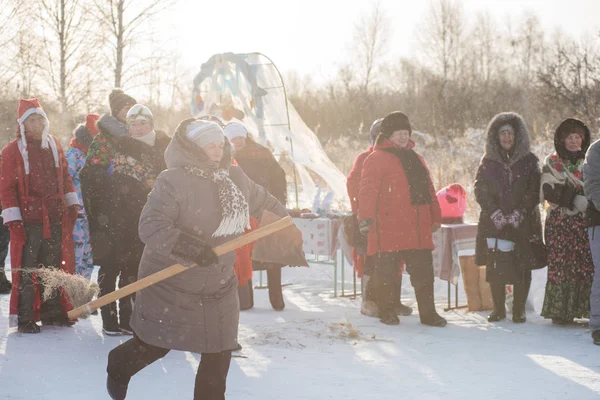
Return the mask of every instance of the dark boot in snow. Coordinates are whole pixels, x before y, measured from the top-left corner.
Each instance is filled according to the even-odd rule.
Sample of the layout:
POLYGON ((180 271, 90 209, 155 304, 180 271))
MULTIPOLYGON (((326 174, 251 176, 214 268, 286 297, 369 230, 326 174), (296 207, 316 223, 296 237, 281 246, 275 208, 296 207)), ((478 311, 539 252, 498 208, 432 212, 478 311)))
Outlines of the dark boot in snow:
POLYGON ((444 327, 447 325, 447 321, 436 312, 433 293, 433 281, 419 288, 415 288, 415 293, 417 301, 420 319, 421 323, 425 325, 437 327, 444 327))
POLYGON ((282 291, 281 278, 281 267, 278 266, 267 269, 268 289, 270 302, 273 309, 277 311, 282 311, 285 307, 282 291))
POLYGON ((512 319, 514 323, 522 323, 526 322, 526 316, 525 307, 526 301, 530 288, 531 282, 524 282, 526 283, 514 284, 513 315, 512 319))
POLYGON ((506 319, 506 311, 505 300, 506 292, 505 285, 501 284, 490 284, 491 291, 494 304, 494 310, 489 314, 488 318, 488 322, 497 322, 506 319))
POLYGON ((108 393, 112 400, 125 400, 128 388, 128 384, 124 384, 119 382, 108 375, 107 378, 107 389, 108 393))
POLYGON ((400 303, 395 309, 397 315, 402 316, 409 316, 412 314, 413 310, 412 308, 400 303))
POLYGON ((593 343, 600 346, 600 330, 597 330, 592 333, 592 335, 593 343))
POLYGON ((394 291, 395 303, 394 308, 397 315, 402 316, 410 316, 413 311, 411 307, 406 306, 402 304, 401 299, 402 275, 400 275, 398 279, 395 283, 394 291))
POLYGON ((7 279, 5 274, 4 271, 0 270, 0 294, 10 294, 12 290, 12 286, 11 282, 7 279))
POLYGON ((44 319, 43 317, 41 321, 43 326, 54 326, 67 327, 71 327, 76 323, 72 321, 66 316, 64 315, 60 315, 55 317, 44 319))
POLYGON ((117 308, 115 302, 108 305, 101 308, 101 314, 103 322, 103 333, 110 336, 118 336, 123 335, 119 326, 117 314, 117 308))
POLYGON ((400 321, 398 317, 394 311, 392 310, 383 310, 380 314, 380 322, 387 325, 399 325, 400 321))
POLYGON ((363 275, 362 279, 361 284, 362 293, 361 314, 371 317, 379 317, 379 312, 378 307, 373 298, 373 290, 371 290, 369 285, 372 285, 371 281, 371 277, 368 275, 363 275))
POLYGON ((28 321, 30 322, 19 323, 18 326, 18 332, 23 333, 30 333, 34 334, 36 333, 40 333, 41 329, 34 321, 28 321))
POLYGON ((247 310, 253 308, 254 304, 253 291, 253 286, 252 279, 249 279, 245 286, 238 286, 238 294, 240 307, 240 311, 247 310))

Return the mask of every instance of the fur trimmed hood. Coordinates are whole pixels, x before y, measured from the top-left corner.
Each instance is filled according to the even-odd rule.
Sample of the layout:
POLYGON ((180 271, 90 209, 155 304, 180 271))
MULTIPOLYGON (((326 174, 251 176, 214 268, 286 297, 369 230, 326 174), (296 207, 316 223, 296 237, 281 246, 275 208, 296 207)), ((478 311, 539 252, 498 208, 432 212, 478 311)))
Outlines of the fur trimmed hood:
POLYGON ((561 136, 576 131, 583 131, 584 135, 581 151, 577 154, 577 158, 584 158, 587 151, 591 143, 591 134, 587 125, 581 120, 574 118, 567 118, 561 122, 555 131, 554 138, 554 142, 555 150, 562 159, 570 159, 569 154, 565 147, 564 140, 561 140, 561 136))
POLYGON ((485 158, 510 165, 512 165, 530 153, 530 140, 528 130, 523 117, 518 114, 511 112, 506 112, 495 115, 490 122, 487 128, 486 141, 483 158, 485 158), (502 149, 499 140, 499 129, 506 124, 510 124, 513 128, 515 132, 515 142, 512 150, 508 153, 502 149))

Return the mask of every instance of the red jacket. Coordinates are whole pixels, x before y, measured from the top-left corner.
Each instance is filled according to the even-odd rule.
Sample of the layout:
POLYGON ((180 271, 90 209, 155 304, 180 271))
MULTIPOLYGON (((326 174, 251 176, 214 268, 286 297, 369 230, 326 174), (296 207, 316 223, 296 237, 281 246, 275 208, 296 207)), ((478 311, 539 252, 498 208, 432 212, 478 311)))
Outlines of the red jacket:
POLYGON ((353 215, 358 213, 358 199, 360 187, 360 182, 364 163, 366 159, 373 151, 373 146, 370 146, 368 150, 359 154, 356 158, 352 169, 347 179, 347 190, 350 200, 353 215))
MULTIPOLYGON (((432 225, 441 223, 441 212, 431 178, 429 178, 429 189, 431 196, 431 204, 413 206, 407 178, 401 162, 395 155, 383 150, 395 146, 391 141, 386 140, 380 144, 375 146, 372 154, 368 156, 364 163, 358 199, 360 205, 358 217, 359 221, 370 219, 374 222, 368 237, 368 245, 367 254, 371 255, 381 252, 389 252, 422 249, 434 249, 432 237, 432 225)), ((422 163, 427 168, 423 158, 419 155, 422 163)))
MULTIPOLYGON (((26 165, 20 149, 22 140, 17 139, 8 144, 2 151, 0 178, 0 199, 2 204, 4 223, 21 220, 27 223, 44 223, 44 234, 49 236, 51 211, 54 201, 50 198, 57 198, 60 208, 62 228, 61 237, 62 241, 60 269, 71 274, 75 273, 74 249, 73 236, 73 225, 66 210, 68 206, 80 204, 68 171, 68 164, 63 150, 56 138, 50 137, 55 142, 56 157, 51 149, 43 149, 42 152, 51 152, 51 158, 54 168, 55 184, 49 185, 40 181, 40 176, 31 176, 31 174, 40 173, 37 163, 42 163, 38 158, 40 153, 31 148, 28 155, 30 174, 26 173, 26 165), (46 193, 49 189, 53 193, 46 193)), ((11 240, 10 247, 13 286, 11 295, 9 325, 16 326, 18 312, 20 271, 23 252, 23 248, 11 240)), ((34 314, 35 319, 39 321, 41 304, 40 291, 36 283, 35 287, 34 314)), ((65 291, 61 290, 61 304, 62 312, 66 314, 73 307, 65 291)))

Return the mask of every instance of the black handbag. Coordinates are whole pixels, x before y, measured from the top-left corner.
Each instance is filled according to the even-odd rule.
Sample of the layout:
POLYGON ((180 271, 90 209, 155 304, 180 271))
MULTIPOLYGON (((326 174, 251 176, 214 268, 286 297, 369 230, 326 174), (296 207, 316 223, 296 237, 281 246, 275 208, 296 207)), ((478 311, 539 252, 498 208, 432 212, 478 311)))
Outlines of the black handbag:
POLYGON ((547 266, 547 248, 541 237, 537 236, 529 237, 522 236, 517 242, 515 246, 516 259, 517 265, 520 269, 525 271, 541 269, 547 266))

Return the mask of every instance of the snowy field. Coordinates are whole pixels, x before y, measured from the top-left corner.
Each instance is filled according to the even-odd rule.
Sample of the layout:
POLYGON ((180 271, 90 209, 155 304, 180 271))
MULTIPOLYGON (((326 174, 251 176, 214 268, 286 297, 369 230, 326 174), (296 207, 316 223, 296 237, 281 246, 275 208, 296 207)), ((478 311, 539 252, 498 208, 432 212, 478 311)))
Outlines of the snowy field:
MULTIPOLYGON (((526 324, 515 325, 508 319, 502 323, 487 324, 485 312, 469 313, 464 310, 442 312, 447 289, 445 282, 436 282, 438 311, 450 321, 446 329, 420 325, 409 279, 404 279, 403 297, 406 304, 415 306, 415 315, 402 318, 400 326, 386 326, 359 313, 359 300, 332 297, 332 266, 314 264, 312 268, 283 269, 284 282, 293 284, 284 288, 286 308, 282 313, 271 310, 267 290, 255 290, 255 309, 241 313, 240 342, 244 348, 232 361, 228 379, 227 400, 311 399, 536 399, 600 399, 600 347, 594 346, 584 324, 565 327, 554 326, 531 311, 526 324)), ((23 335, 8 327, 8 296, 0 296, 0 399, 55 399, 59 400, 108 399, 105 389, 107 353, 127 337, 104 337, 101 333, 101 320, 98 315, 81 321, 72 328, 45 328, 39 335, 23 335)), ((200 358, 196 353, 172 352, 163 359, 150 366, 134 377, 130 385, 128 399, 192 399, 195 372, 200 358)), ((536 271, 531 297, 538 312, 541 308, 545 270, 536 271)))

